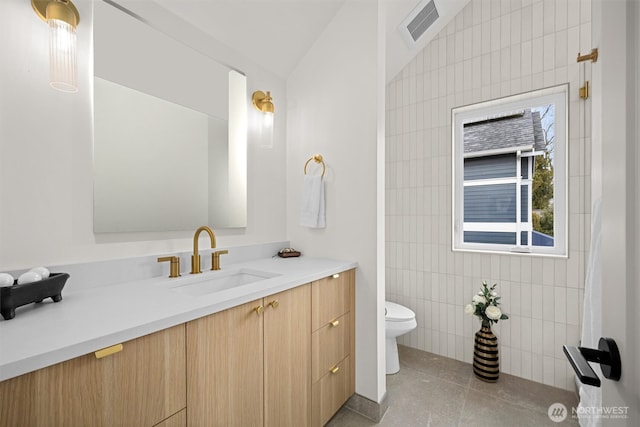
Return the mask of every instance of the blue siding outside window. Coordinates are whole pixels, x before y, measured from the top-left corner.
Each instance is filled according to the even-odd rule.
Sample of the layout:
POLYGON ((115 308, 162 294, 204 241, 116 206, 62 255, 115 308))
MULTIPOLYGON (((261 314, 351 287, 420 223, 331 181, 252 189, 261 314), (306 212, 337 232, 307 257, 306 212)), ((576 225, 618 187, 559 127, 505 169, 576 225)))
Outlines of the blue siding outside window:
POLYGON ((532 234, 532 243, 534 246, 538 246, 553 247, 554 245, 554 237, 535 231, 533 231, 532 234))
POLYGON ((526 185, 521 185, 521 222, 527 222, 529 221, 528 214, 528 186, 526 185))
POLYGON ((514 177, 516 174, 516 159, 515 154, 509 154, 505 155, 502 155, 486 157, 468 158, 464 160, 464 181, 482 179, 489 179, 510 177, 514 177))
POLYGON ((514 223, 516 220, 516 184, 498 184, 494 185, 470 186, 464 188, 464 222, 510 222, 514 223))
POLYGON ((510 232, 482 232, 464 231, 464 242, 469 243, 480 243, 499 244, 503 244, 516 245, 516 233, 510 232))
MULTIPOLYGON (((474 223, 508 223, 515 224, 517 220, 516 215, 517 183, 493 183, 485 185, 468 185, 464 187, 464 222, 470 225, 474 223)), ((514 153, 487 157, 468 158, 464 160, 464 181, 468 184, 478 180, 487 180, 505 178, 516 179, 518 160, 520 163, 522 179, 530 179, 528 166, 534 162, 534 157, 523 157, 519 161, 514 153)), ((513 245, 517 243, 517 232, 497 231, 468 231, 464 231, 463 241, 467 243, 480 243, 513 245)), ((530 189, 528 184, 520 184, 520 223, 529 223, 531 219, 529 213, 529 197, 530 189)), ((538 243, 541 239, 536 237, 529 243, 528 232, 520 232, 520 244, 524 246, 538 243)))
POLYGON ((527 179, 529 178, 528 169, 528 163, 533 158, 528 157, 525 157, 521 158, 521 175, 523 179, 527 179))

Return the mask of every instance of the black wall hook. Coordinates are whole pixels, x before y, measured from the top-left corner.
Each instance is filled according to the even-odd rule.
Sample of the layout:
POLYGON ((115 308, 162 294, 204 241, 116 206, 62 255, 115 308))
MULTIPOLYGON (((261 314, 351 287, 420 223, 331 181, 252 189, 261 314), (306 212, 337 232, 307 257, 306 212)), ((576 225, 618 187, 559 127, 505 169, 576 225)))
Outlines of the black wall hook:
POLYGON ((621 363, 620 354, 617 345, 613 339, 601 337, 598 346, 598 350, 594 349, 564 345, 563 350, 573 369, 581 382, 584 384, 600 387, 601 381, 591 367, 588 362, 595 362, 599 363, 603 374, 606 378, 616 381, 620 380, 621 372, 621 363))

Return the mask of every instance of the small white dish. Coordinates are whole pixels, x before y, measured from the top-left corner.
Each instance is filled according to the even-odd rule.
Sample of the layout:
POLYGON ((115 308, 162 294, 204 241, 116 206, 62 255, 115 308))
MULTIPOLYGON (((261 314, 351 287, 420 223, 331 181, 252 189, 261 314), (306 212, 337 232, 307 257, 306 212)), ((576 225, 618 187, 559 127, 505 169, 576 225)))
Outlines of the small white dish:
POLYGON ((6 273, 0 273, 0 287, 4 287, 11 286, 13 285, 15 281, 14 277, 10 274, 6 273))
POLYGON ((41 278, 44 279, 48 278, 50 276, 50 272, 46 267, 38 266, 40 267, 35 267, 30 270, 31 272, 35 272, 41 275, 41 278))
POLYGON ((33 271, 28 271, 19 276, 17 284, 23 284, 35 282, 42 280, 42 276, 38 273, 33 271))

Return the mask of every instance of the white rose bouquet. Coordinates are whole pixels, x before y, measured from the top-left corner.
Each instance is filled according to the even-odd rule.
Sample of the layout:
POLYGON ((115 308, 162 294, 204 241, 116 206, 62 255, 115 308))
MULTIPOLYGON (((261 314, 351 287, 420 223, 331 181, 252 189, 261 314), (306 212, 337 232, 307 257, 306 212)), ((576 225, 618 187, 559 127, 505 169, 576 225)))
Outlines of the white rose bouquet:
POLYGON ((503 313, 499 307, 500 303, 499 304, 500 297, 495 289, 497 285, 497 283, 490 287, 484 281, 480 290, 477 294, 473 296, 471 303, 466 305, 464 309, 465 313, 470 315, 473 314, 477 316, 481 319, 483 325, 489 326, 492 323, 496 323, 500 320, 504 320, 508 319, 508 315, 503 313))

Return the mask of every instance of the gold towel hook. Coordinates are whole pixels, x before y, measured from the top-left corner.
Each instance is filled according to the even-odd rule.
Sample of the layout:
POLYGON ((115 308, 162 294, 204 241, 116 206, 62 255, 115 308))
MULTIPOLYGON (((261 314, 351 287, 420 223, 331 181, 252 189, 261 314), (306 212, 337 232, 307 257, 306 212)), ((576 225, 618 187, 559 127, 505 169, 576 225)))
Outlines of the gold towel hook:
POLYGON ((597 48, 593 48, 590 54, 582 55, 581 55, 579 51, 577 58, 577 62, 583 62, 588 61, 597 62, 598 56, 598 50, 597 48))
POLYGON ((316 154, 307 160, 304 166, 304 173, 306 176, 307 170, 307 166, 312 160, 316 162, 317 163, 321 163, 323 169, 321 177, 322 176, 323 177, 325 173, 326 169, 325 162, 324 164, 323 156, 320 154, 316 154))

